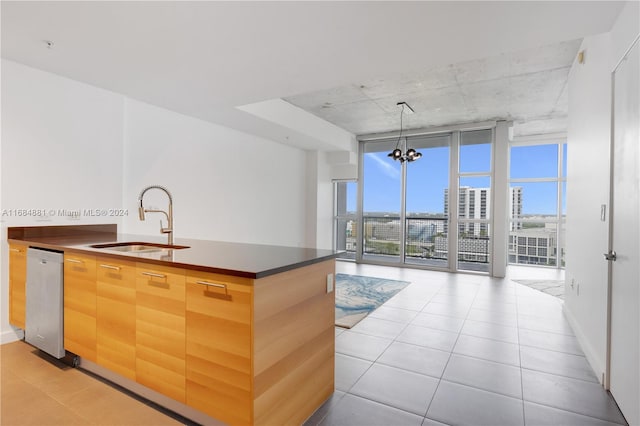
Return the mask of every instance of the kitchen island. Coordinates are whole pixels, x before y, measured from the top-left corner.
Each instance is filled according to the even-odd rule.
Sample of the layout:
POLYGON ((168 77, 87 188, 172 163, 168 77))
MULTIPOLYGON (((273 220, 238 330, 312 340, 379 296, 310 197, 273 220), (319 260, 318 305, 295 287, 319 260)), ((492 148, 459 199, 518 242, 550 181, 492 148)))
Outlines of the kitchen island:
MULTIPOLYGON (((174 243, 185 248, 163 248, 130 252, 92 246, 108 243, 163 243, 154 237, 117 234, 115 225, 87 225, 81 226, 32 227, 8 228, 10 250, 17 255, 28 246, 64 252, 64 333, 65 349, 80 356, 80 366, 128 388, 186 417, 203 424, 302 424, 334 391, 334 304, 333 281, 336 252, 324 250, 180 239, 174 243)), ((17 270, 9 285, 19 285, 20 275, 17 270)))

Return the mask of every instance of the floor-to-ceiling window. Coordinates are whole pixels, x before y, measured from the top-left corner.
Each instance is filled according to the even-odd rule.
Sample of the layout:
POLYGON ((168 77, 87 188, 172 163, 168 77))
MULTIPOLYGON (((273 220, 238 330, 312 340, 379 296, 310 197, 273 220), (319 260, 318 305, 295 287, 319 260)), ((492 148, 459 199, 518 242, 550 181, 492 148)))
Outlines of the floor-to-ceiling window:
POLYGON ((385 140, 365 144, 362 164, 362 214, 361 255, 364 260, 392 263, 399 263, 402 258, 401 253, 402 228, 401 221, 403 198, 404 171, 401 163, 388 157, 388 153, 396 147, 396 140, 385 140))
POLYGON ((412 139, 410 146, 419 150, 422 154, 422 158, 407 165, 406 169, 405 232, 405 246, 404 257, 405 263, 431 266, 439 268, 448 268, 449 264, 447 234, 449 225, 446 210, 445 195, 449 186, 450 172, 450 165, 451 135, 443 135, 412 139))
POLYGON ((491 259, 492 157, 493 129, 457 131, 437 134, 409 136, 405 145, 423 153, 418 161, 401 163, 387 156, 398 144, 397 139, 369 140, 361 143, 360 181, 361 185, 361 232, 356 240, 356 258, 366 262, 392 264, 408 264, 440 269, 489 272, 491 259), (458 199, 458 203, 449 204, 451 193, 458 199))
POLYGON ((396 147, 397 139, 364 143, 362 182, 362 231, 362 260, 389 263, 407 263, 425 265, 440 268, 449 268, 446 230, 448 226, 444 199, 449 183, 450 146, 451 134, 443 135, 417 136, 408 138, 407 144, 422 153, 422 157, 418 161, 401 163, 388 157, 388 153, 396 147))
POLYGON ((566 143, 549 141, 545 142, 513 143, 510 149, 510 215, 508 248, 509 263, 516 264, 538 265, 564 267, 564 246, 566 203, 566 143))
POLYGON ((492 206, 491 187, 492 165, 492 130, 474 130, 460 133, 458 177, 458 270, 464 270, 488 272, 491 255, 491 210, 492 206))

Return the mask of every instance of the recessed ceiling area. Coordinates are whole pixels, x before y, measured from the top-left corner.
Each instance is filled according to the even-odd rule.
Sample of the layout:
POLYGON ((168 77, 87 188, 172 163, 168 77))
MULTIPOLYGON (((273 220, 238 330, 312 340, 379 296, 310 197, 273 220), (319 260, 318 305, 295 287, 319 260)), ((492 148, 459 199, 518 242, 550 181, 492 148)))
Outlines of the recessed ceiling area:
POLYGON ((581 40, 572 40, 551 45, 433 68, 420 72, 406 73, 386 79, 372 79, 345 86, 284 98, 289 102, 356 135, 391 132, 400 129, 400 117, 397 102, 406 101, 416 112, 403 118, 403 129, 414 129, 502 119, 514 122, 514 136, 520 136, 562 132, 566 130, 568 107, 567 83, 569 71, 580 46, 581 40))
POLYGON ((538 132, 563 127, 566 116, 566 75, 580 38, 609 31, 625 2, 611 1, 159 1, 1 1, 0 5, 2 58, 125 95, 130 98, 281 143, 305 149, 336 150, 335 141, 297 131, 295 123, 271 120, 240 107, 284 99, 355 134, 398 129, 396 101, 406 101, 417 111, 406 124, 412 128, 489 118, 524 120, 538 132))

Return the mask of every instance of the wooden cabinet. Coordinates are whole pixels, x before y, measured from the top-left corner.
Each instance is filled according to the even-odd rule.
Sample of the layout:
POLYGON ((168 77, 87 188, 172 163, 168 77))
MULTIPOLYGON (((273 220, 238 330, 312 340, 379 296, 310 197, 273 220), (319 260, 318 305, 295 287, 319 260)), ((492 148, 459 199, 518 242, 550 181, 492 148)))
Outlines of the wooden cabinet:
POLYGON ((64 345, 65 349, 93 362, 97 361, 96 353, 97 349, 96 342, 96 260, 95 256, 82 255, 65 253, 64 260, 64 345))
MULTIPOLYGON (((64 348, 86 359, 88 367, 99 365, 98 372, 106 370, 128 379, 160 394, 152 394, 158 403, 170 398, 222 422, 235 425, 263 425, 300 424, 332 394, 334 387, 334 292, 326 293, 327 275, 335 273, 335 260, 329 260, 254 279, 158 265, 139 257, 122 257, 71 250, 65 253, 64 318, 64 348)), ((27 244, 15 244, 10 244, 10 323, 24 329, 27 244)))
POLYGON ((97 273, 96 293, 97 297, 96 309, 97 327, 97 364, 132 380, 136 380, 136 272, 135 263, 106 257, 96 257, 97 273))
POLYGON ((186 401, 188 405, 224 422, 231 424, 249 424, 253 422, 251 320, 252 296, 252 280, 216 274, 187 271, 186 320, 186 401))
POLYGON ((12 243, 9 247, 9 323, 24 330, 25 326, 26 302, 26 271, 27 245, 12 243))
POLYGON ((180 402, 185 403, 185 271, 182 269, 167 267, 144 263, 136 263, 136 374, 137 382, 180 402))
POLYGON ((326 293, 327 274, 335 274, 335 260, 329 260, 255 280, 253 287, 253 370, 254 425, 277 425, 302 424, 334 392, 335 314, 335 292, 326 293))

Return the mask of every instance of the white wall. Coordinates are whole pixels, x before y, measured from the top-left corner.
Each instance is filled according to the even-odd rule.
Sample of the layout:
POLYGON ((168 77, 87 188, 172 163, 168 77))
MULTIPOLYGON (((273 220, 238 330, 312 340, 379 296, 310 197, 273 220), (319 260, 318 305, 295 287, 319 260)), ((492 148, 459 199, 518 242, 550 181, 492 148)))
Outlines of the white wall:
MULTIPOLYGON (((138 221, 137 200, 139 193, 144 187, 154 184, 165 186, 171 191, 174 200, 175 237, 281 245, 305 246, 305 151, 269 141, 143 103, 127 99, 125 107, 125 132, 123 205, 130 213, 123 223, 124 233, 159 235, 159 220, 164 216, 149 213, 145 222, 138 221)), ((166 209, 167 202, 161 191, 153 190, 145 194, 145 205, 166 209)))
POLYGON ((307 241, 311 244, 309 246, 327 249, 332 249, 333 245, 333 194, 332 167, 329 160, 327 152, 311 151, 307 153, 307 186, 306 190, 307 198, 307 212, 306 231, 307 241))
POLYGON ((621 54, 627 49, 638 32, 638 2, 628 2, 610 33, 586 38, 580 49, 585 51, 585 64, 574 62, 569 78, 568 174, 567 185, 567 234, 565 312, 574 329, 582 347, 597 376, 601 379, 606 367, 607 289, 607 262, 602 259, 608 247, 608 214, 605 221, 600 220, 600 205, 606 205, 609 211, 609 171, 611 116, 611 73, 621 54))
MULTIPOLYGON (((122 165, 123 97, 103 90, 2 59, 2 115, 1 188, 0 209, 2 213, 0 252, 2 261, 0 322, 2 342, 17 338, 8 322, 8 257, 6 227, 11 226, 84 224, 89 223, 105 223, 105 218, 82 214, 74 221, 61 214, 60 210, 121 208, 122 195, 122 165), (30 214, 15 216, 22 209, 38 209, 47 213, 46 217, 30 214)), ((108 218, 107 223, 118 223, 118 218, 108 218)))
MULTIPOLYGON (((321 211, 330 210, 331 197, 327 166, 320 164, 322 183, 318 186, 315 173, 307 173, 307 152, 129 99, 123 96, 9 61, 2 60, 2 104, 1 187, 0 208, 3 212, 0 247, 2 266, 0 320, 2 342, 14 340, 20 336, 8 323, 8 254, 6 236, 7 226, 56 225, 97 223, 118 223, 120 232, 157 236, 161 215, 148 214, 146 222, 140 222, 137 215, 137 197, 142 188, 151 184, 167 185, 174 197, 175 237, 179 237, 293 246, 314 246, 316 241, 307 241, 306 224, 316 228, 307 212, 307 185, 321 189, 314 191, 316 201, 320 196, 321 211), (84 210, 125 209, 130 213, 126 218, 88 216, 84 210), (16 209, 43 209, 49 216, 8 216, 16 209), (77 210, 84 212, 74 219, 60 214, 60 210, 77 210)), ((166 202, 160 191, 149 191, 146 206, 165 208, 166 202)), ((330 229, 331 221, 314 207, 310 216, 323 219, 330 229)), ((330 247, 322 237, 317 243, 330 247)))

